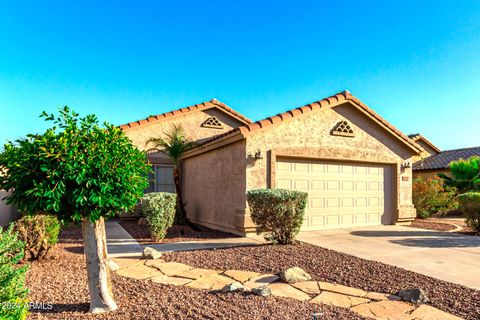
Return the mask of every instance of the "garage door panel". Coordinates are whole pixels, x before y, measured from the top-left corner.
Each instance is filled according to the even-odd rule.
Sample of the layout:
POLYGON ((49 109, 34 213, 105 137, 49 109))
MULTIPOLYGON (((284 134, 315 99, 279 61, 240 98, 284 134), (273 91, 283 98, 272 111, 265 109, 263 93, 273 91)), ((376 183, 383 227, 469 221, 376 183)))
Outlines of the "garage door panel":
POLYGON ((276 186, 284 189, 305 191, 309 193, 309 199, 307 203, 306 213, 302 230, 316 230, 326 228, 379 224, 383 221, 391 221, 392 212, 391 207, 392 180, 390 167, 372 164, 362 164, 327 161, 311 161, 282 159, 277 161, 276 186))

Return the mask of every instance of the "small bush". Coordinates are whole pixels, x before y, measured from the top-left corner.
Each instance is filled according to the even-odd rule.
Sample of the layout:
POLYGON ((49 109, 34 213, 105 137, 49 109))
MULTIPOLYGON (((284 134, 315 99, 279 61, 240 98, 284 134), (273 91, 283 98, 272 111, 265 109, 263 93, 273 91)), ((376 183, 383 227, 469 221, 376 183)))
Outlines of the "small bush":
POLYGON ((18 266, 18 263, 23 259, 24 253, 24 243, 18 237, 13 228, 13 223, 5 232, 0 227, 0 319, 25 319, 28 312, 28 306, 27 299, 28 289, 24 286, 25 276, 28 266, 18 266))
POLYGON ((34 260, 40 260, 46 257, 49 251, 58 241, 58 237, 60 230, 60 223, 55 216, 39 214, 38 215, 28 216, 24 216, 15 223, 15 228, 23 242, 25 243, 25 252, 29 252, 29 259, 34 260))
POLYGON ((247 192, 247 198, 251 213, 252 220, 257 226, 257 233, 266 232, 266 239, 279 244, 289 244, 293 242, 301 227, 303 220, 308 194, 304 192, 279 189, 256 189, 247 192))
POLYGON ((146 194, 142 199, 142 213, 145 217, 147 219, 152 237, 157 241, 162 240, 165 236, 168 228, 172 226, 175 218, 176 206, 176 193, 157 192, 146 194))
POLYGON ((466 219, 467 225, 475 230, 475 231, 480 232, 480 192, 470 192, 459 195, 460 209, 463 213, 466 219))
POLYGON ((413 203, 417 211, 418 217, 425 218, 443 211, 454 210, 458 208, 457 190, 453 187, 445 186, 442 179, 437 177, 425 180, 422 178, 418 178, 413 181, 413 203))

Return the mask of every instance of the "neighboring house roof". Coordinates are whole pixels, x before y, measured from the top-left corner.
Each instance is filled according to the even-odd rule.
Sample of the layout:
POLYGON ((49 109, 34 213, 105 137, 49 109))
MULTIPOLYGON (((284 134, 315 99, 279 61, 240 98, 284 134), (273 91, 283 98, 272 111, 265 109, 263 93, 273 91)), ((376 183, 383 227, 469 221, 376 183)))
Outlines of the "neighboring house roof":
POLYGON ((417 133, 416 134, 412 134, 408 135, 409 138, 416 142, 420 140, 422 141, 429 146, 434 150, 437 152, 441 152, 441 150, 431 142, 423 136, 421 134, 417 133))
POLYGON ((435 155, 433 155, 422 160, 418 161, 413 164, 413 171, 425 170, 448 169, 451 162, 461 159, 466 159, 470 157, 475 155, 480 156, 480 147, 471 147, 473 148, 468 148, 449 150, 443 151, 435 155))
POLYGON ((196 153, 200 149, 210 150, 215 148, 213 146, 226 140, 231 141, 238 141, 257 131, 272 127, 279 123, 291 120, 293 118, 321 109, 330 107, 331 108, 342 104, 347 101, 349 102, 384 128, 405 144, 405 145, 418 154, 422 150, 420 146, 376 113, 347 90, 310 104, 287 111, 268 118, 241 126, 219 135, 206 140, 188 153, 196 153))
POLYGON ((215 108, 238 120, 239 121, 244 124, 248 124, 252 123, 252 121, 240 113, 227 106, 227 105, 213 98, 212 100, 191 106, 160 114, 155 116, 151 116, 145 119, 139 120, 118 126, 123 130, 124 130, 147 124, 168 119, 184 114, 194 111, 201 111, 210 109, 215 108))

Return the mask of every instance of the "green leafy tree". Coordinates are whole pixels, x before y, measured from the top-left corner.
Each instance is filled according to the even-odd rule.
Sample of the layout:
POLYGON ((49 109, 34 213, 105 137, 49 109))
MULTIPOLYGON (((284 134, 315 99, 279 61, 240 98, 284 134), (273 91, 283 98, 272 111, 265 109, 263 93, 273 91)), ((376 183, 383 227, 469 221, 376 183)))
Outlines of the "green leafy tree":
POLYGON ((447 186, 451 186, 457 188, 461 193, 471 191, 480 190, 480 157, 476 156, 473 156, 468 159, 460 159, 460 160, 451 162, 449 166, 452 174, 452 178, 444 174, 438 174, 444 181, 447 186))
POLYGON ((131 209, 136 203, 149 183, 147 178, 150 168, 146 161, 146 154, 137 149, 119 128, 107 123, 102 126, 94 115, 83 117, 65 107, 61 109, 58 116, 49 115, 45 112, 40 116, 53 125, 42 134, 32 134, 23 139, 7 143, 0 155, 0 167, 4 172, 0 179, 0 188, 12 191, 7 198, 7 203, 16 205, 22 212, 43 213, 55 215, 63 222, 71 221, 82 225, 91 302, 89 307, 92 312, 114 311, 117 307, 112 294, 109 271, 107 265, 107 255, 104 218, 113 217, 118 211, 131 209))
POLYGON ((163 133, 163 135, 159 137, 153 137, 147 140, 146 145, 153 145, 148 151, 151 152, 161 152, 171 159, 173 166, 173 174, 175 189, 177 196, 177 204, 178 212, 177 221, 181 223, 188 222, 185 206, 182 195, 181 182, 181 157, 186 151, 194 147, 197 144, 186 137, 182 126, 174 124, 169 131, 163 133))

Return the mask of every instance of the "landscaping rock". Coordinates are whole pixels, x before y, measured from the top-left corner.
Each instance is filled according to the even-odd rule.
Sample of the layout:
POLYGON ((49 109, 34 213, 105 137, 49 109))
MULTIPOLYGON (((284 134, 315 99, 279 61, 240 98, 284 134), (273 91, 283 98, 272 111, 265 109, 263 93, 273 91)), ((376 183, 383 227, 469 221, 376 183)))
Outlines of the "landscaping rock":
POLYGON ((194 269, 187 270, 177 275, 177 276, 185 278, 193 279, 197 279, 203 276, 215 275, 216 274, 220 273, 220 271, 209 269, 194 268, 194 269))
POLYGON ((411 320, 412 316, 406 313, 413 310, 414 306, 404 302, 398 301, 381 301, 370 303, 360 304, 351 308, 351 310, 365 317, 376 319, 388 319, 407 320, 411 320))
POLYGON ((265 274, 252 278, 243 284, 247 289, 247 290, 260 287, 274 282, 278 280, 279 278, 278 276, 271 274, 265 274))
POLYGON ((157 283, 163 284, 172 285, 176 286, 185 285, 191 282, 192 281, 191 279, 176 277, 171 277, 164 275, 161 275, 153 277, 150 280, 157 283))
POLYGON ((347 295, 353 296, 362 297, 366 296, 367 292, 363 290, 356 288, 354 288, 337 284, 334 284, 326 282, 318 282, 320 289, 323 290, 334 292, 347 295))
POLYGON ((304 292, 308 294, 316 295, 320 294, 320 289, 318 283, 315 281, 305 281, 303 282, 298 282, 294 284, 292 284, 292 286, 303 291, 304 292))
POLYGON ((281 273, 280 276, 283 282, 285 282, 291 284, 298 282, 304 281, 308 281, 312 279, 310 275, 302 269, 298 267, 294 267, 286 270, 281 273))
POLYGON ((181 263, 173 262, 166 262, 159 260, 152 260, 145 263, 148 266, 150 266, 159 270, 163 273, 168 276, 175 276, 193 268, 193 267, 181 263))
POLYGON ((143 251, 143 256, 142 254, 143 259, 153 260, 158 259, 161 257, 162 257, 162 253, 151 247, 145 247, 143 251))
POLYGON ((274 296, 288 298, 305 301, 310 300, 310 296, 304 292, 291 286, 291 285, 283 283, 274 283, 270 285, 269 286, 271 290, 271 295, 274 296))
POLYGON ((215 291, 223 289, 226 286, 234 282, 236 282, 232 279, 224 276, 214 274, 212 275, 203 276, 189 283, 187 286, 198 289, 203 289, 215 291))
POLYGON ((310 301, 312 303, 318 303, 336 306, 338 307, 349 308, 361 304, 366 303, 371 301, 368 299, 356 297, 351 296, 332 292, 325 291, 310 301))
POLYGON ((427 296, 425 294, 422 289, 414 288, 416 289, 403 290, 397 293, 397 297, 398 295, 403 301, 410 302, 417 304, 423 304, 428 302, 429 300, 427 296))
POLYGON ((401 298, 395 295, 388 294, 384 293, 372 292, 368 292, 365 296, 365 298, 372 299, 372 300, 385 301, 389 300, 393 301, 397 301, 401 300, 401 298))
POLYGON ((270 288, 266 285, 262 285, 262 286, 254 288, 251 291, 251 293, 255 295, 264 297, 269 296, 273 293, 272 292, 270 288))
POLYGON ((235 292, 239 291, 241 292, 245 291, 245 287, 240 283, 239 282, 235 282, 230 284, 229 284, 223 287, 221 291, 224 293, 231 292, 235 292))
POLYGON ((117 263, 110 259, 108 259, 107 262, 108 268, 109 266, 110 271, 116 271, 120 269, 119 265, 117 263))
POLYGON ((228 270, 224 272, 225 275, 238 281, 243 283, 249 280, 254 277, 256 277, 260 275, 260 273, 248 271, 236 270, 228 270))
POLYGON ((419 307, 411 313, 411 315, 414 319, 431 320, 461 320, 462 318, 453 315, 428 305, 422 305, 419 307))
POLYGON ((118 269, 117 274, 124 277, 136 279, 141 280, 150 278, 156 276, 162 275, 162 272, 154 268, 149 267, 145 265, 137 265, 119 270, 118 269))
POLYGON ((143 226, 147 226, 148 224, 148 220, 145 218, 140 218, 137 223, 138 225, 143 226))

